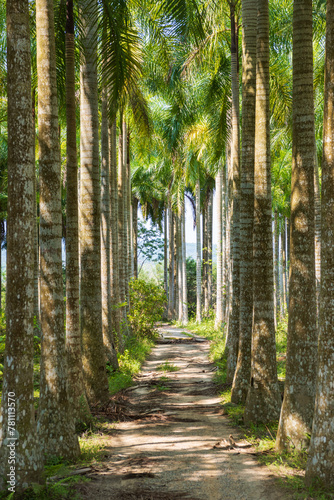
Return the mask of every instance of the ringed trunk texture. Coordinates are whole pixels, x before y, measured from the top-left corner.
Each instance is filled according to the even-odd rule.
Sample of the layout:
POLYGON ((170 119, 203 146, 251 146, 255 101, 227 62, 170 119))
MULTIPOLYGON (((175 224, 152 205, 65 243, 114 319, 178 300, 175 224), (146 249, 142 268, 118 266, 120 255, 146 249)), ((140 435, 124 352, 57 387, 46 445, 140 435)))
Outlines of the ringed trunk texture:
POLYGON ((324 124, 323 130, 324 134, 322 172, 322 206, 321 219, 322 223, 321 232, 322 237, 321 246, 321 274, 320 331, 318 357, 318 372, 314 418, 305 477, 307 486, 311 484, 313 480, 319 479, 326 488, 334 488, 334 476, 333 472, 334 462, 334 409, 333 386, 334 360, 334 292, 333 288, 334 276, 334 237, 333 233, 334 219, 334 91, 334 0, 327 0, 327 7, 325 82, 324 124))
POLYGON ((199 324, 202 318, 201 313, 201 243, 200 220, 200 186, 199 171, 198 173, 198 179, 196 183, 196 250, 197 254, 196 267, 196 320, 199 324))
POLYGON ((37 0, 36 6, 38 96, 39 159, 40 177, 40 274, 41 278, 40 291, 41 323, 41 355, 39 417, 37 429, 45 453, 72 459, 80 454, 78 439, 75 433, 74 420, 69 403, 68 390, 68 375, 65 345, 63 298, 61 239, 62 235, 61 190, 61 172, 56 75, 56 63, 53 6, 52 0, 37 0))
POLYGON ((254 165, 255 143, 255 105, 256 83, 256 50, 257 28, 257 17, 256 0, 242 0, 243 33, 242 60, 243 73, 242 78, 242 149, 241 182, 240 191, 241 195, 240 208, 240 322, 239 343, 237 364, 232 387, 231 400, 235 404, 245 403, 250 380, 251 364, 251 349, 253 306, 253 237, 254 215, 254 165))
POLYGON ((272 243, 271 176, 270 153, 269 102, 269 9, 268 0, 258 0, 257 39, 256 103, 255 147, 254 198, 255 202, 254 221, 254 265, 253 269, 254 297, 252 344, 251 379, 246 400, 244 418, 244 422, 269 422, 279 417, 281 402, 277 376, 274 311, 273 249, 272 243))
POLYGON ((133 275, 136 280, 138 277, 138 209, 139 201, 134 195, 132 198, 132 226, 133 254, 133 275))
POLYGON ((188 322, 188 312, 187 291, 186 268, 186 248, 185 225, 185 198, 184 196, 183 205, 181 225, 181 231, 182 253, 182 287, 183 285, 182 293, 183 311, 183 315, 182 321, 185 326, 188 322))
POLYGON ((174 232, 174 220, 171 205, 169 201, 168 217, 169 233, 169 270, 168 268, 169 275, 168 298, 168 319, 173 319, 174 288, 174 240, 173 236, 174 232))
POLYGON ((66 50, 65 54, 66 60, 66 121, 67 125, 66 152, 66 181, 67 185, 66 214, 66 349, 68 365, 68 377, 69 397, 75 420, 86 421, 90 419, 90 412, 85 393, 83 375, 80 324, 79 289, 79 221, 78 198, 78 175, 76 133, 76 109, 75 86, 75 49, 73 7, 73 0, 68 0, 65 44, 66 50))
POLYGON ((106 358, 114 369, 118 370, 118 362, 115 343, 112 332, 111 287, 111 248, 110 213, 111 208, 110 197, 110 161, 109 148, 108 105, 107 91, 105 87, 102 90, 102 112, 101 135, 101 157, 102 161, 101 170, 101 278, 102 300, 102 327, 103 341, 106 358))
POLYGON ((34 250, 33 229, 36 222, 34 215, 34 206, 36 202, 34 195, 34 136, 32 124, 30 35, 28 1, 7 0, 7 78, 8 100, 8 214, 7 225, 7 269, 6 312, 7 316, 6 345, 0 419, 0 491, 11 487, 10 483, 4 480, 10 472, 10 445, 14 445, 16 456, 16 484, 13 491, 21 492, 33 483, 43 482, 43 459, 41 443, 36 431, 33 391, 33 362, 34 348, 33 344, 34 328, 33 322, 34 304, 34 250), (10 424, 14 419, 13 431, 10 424))
POLYGON ((294 0, 293 25, 293 138, 292 161, 290 264, 289 311, 286 376, 284 396, 276 443, 276 449, 280 451, 294 446, 297 450, 308 446, 311 432, 314 408, 318 337, 316 322, 315 252, 314 237, 314 177, 315 143, 313 89, 312 14, 312 0, 294 0))
POLYGON ((209 306, 208 305, 208 210, 208 206, 206 202, 206 206, 204 206, 202 213, 202 222, 203 220, 202 229, 202 239, 203 243, 202 256, 202 270, 203 274, 202 279, 202 290, 204 302, 203 312, 205 317, 208 313, 209 306))
POLYGON ((208 257, 207 276, 207 292, 208 310, 212 309, 212 253, 213 231, 213 191, 211 188, 209 193, 208 208, 208 222, 207 226, 208 234, 207 249, 208 247, 207 253, 208 257))
POLYGON ((164 212, 164 288, 166 295, 166 299, 168 296, 168 209, 166 204, 165 203, 164 212))
POLYGON ((232 262, 232 307, 228 325, 228 334, 226 346, 227 350, 227 382, 232 382, 236 367, 238 352, 240 316, 240 257, 239 234, 240 210, 240 144, 239 121, 239 86, 238 63, 237 30, 235 19, 235 5, 230 3, 231 33, 231 74, 232 96, 232 130, 231 153, 233 184, 233 209, 231 233, 233 238, 232 243, 232 254, 231 258, 232 262))
POLYGON ((222 193, 223 173, 222 168, 220 165, 216 178, 216 185, 217 207, 217 280, 216 303, 215 328, 221 328, 223 321, 223 254, 223 243, 222 220, 223 214, 222 193))
POLYGON ((111 244, 110 248, 111 252, 111 295, 112 317, 112 334, 115 339, 117 348, 120 353, 124 353, 124 343, 121 328, 121 311, 119 307, 120 299, 120 288, 119 253, 118 222, 118 179, 117 170, 116 131, 116 119, 113 123, 109 123, 109 138, 110 160, 110 228, 111 226, 110 232, 111 244))
POLYGON ((182 213, 182 207, 177 217, 177 239, 178 245, 177 243, 178 261, 178 318, 179 322, 183 323, 183 280, 182 257, 182 219, 181 221, 182 213))
POLYGON ((92 13, 94 6, 89 0, 83 0, 81 4, 83 29, 83 61, 81 66, 80 77, 81 90, 80 97, 80 127, 81 131, 80 146, 81 150, 80 187, 80 264, 81 268, 80 297, 81 333, 82 338, 84 379, 87 397, 90 403, 106 401, 108 397, 108 383, 106 371, 106 362, 103 344, 102 329, 101 263, 100 221, 101 217, 101 200, 99 170, 99 137, 98 104, 96 37, 96 28, 93 24, 92 13))

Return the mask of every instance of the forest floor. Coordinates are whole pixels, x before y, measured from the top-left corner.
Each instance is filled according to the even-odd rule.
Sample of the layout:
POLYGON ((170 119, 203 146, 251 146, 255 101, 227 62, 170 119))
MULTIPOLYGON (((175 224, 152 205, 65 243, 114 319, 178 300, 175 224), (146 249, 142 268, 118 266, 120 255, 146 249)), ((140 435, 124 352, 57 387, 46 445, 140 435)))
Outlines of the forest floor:
POLYGON ((256 459, 256 451, 249 442, 242 438, 225 414, 218 395, 218 389, 213 379, 215 367, 209 360, 209 341, 184 330, 162 325, 159 329, 160 338, 145 363, 133 386, 120 392, 109 409, 105 409, 105 415, 118 413, 118 423, 111 425, 104 437, 104 460, 94 465, 88 476, 92 481, 76 485, 76 490, 83 499, 106 500, 110 499, 125 500, 170 500, 174 499, 203 500, 277 500, 295 497, 278 483, 275 473, 265 466, 260 465, 256 459))

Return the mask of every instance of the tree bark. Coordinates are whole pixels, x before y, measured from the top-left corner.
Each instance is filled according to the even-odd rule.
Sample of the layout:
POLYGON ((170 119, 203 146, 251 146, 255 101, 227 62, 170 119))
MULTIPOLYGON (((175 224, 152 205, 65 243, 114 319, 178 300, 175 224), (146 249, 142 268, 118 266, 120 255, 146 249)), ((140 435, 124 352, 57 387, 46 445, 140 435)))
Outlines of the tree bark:
POLYGON ((315 250, 314 241, 314 171, 315 149, 313 82, 312 13, 312 0, 294 0, 293 25, 293 131, 291 209, 289 314, 286 376, 284 398, 275 448, 280 451, 293 446, 298 449, 308 446, 313 416, 315 396, 316 362, 318 339, 316 324, 315 250))
POLYGON ((201 311, 201 244, 200 221, 200 187, 199 168, 198 170, 198 178, 196 182, 196 250, 197 254, 196 265, 196 322, 200 323, 202 318, 201 311))
POLYGON ((39 409, 38 432, 45 453, 72 459, 80 454, 78 439, 75 433, 74 420, 69 403, 68 386, 68 375, 65 345, 62 271, 62 251, 61 172, 56 75, 56 60, 54 26, 53 4, 52 0, 37 0, 36 6, 38 96, 39 159, 40 177, 40 264, 41 282, 40 289, 41 329, 42 333, 41 342, 40 392, 39 409))
POLYGON ((334 416, 333 381, 334 359, 334 292, 333 288, 334 276, 334 237, 333 233, 334 221, 334 128, 334 44, 334 0, 327 0, 327 10, 325 75, 325 96, 324 109, 322 178, 321 245, 321 279, 320 328, 318 359, 318 370, 314 419, 305 476, 306 484, 311 485, 312 481, 319 479, 325 488, 334 488, 333 468, 334 464, 334 428, 333 424, 334 416))
POLYGON ((169 200, 169 208, 168 212, 169 216, 168 218, 169 228, 169 276, 168 299, 168 319, 173 319, 173 314, 174 292, 174 236, 173 238, 174 232, 174 223, 172 210, 171 206, 171 202, 169 200))
POLYGON ((223 259, 223 245, 222 222, 223 211, 222 196, 222 191, 223 173, 221 165, 219 165, 219 169, 216 178, 216 191, 217 213, 217 280, 216 303, 215 328, 221 328, 223 321, 223 259))
POLYGON ((183 288, 182 293, 183 311, 182 320, 184 326, 188 323, 188 312, 187 291, 186 268, 186 248, 185 225, 185 198, 184 196, 183 203, 181 225, 181 231, 182 253, 182 282, 183 288))
POLYGON ((121 300, 120 297, 120 279, 119 256, 118 211, 118 175, 117 173, 116 120, 111 123, 109 121, 109 139, 110 161, 110 202, 111 206, 110 211, 110 219, 111 255, 111 296, 112 318, 112 331, 116 344, 117 348, 120 353, 124 353, 124 341, 121 328, 121 311, 119 305, 121 300))
POLYGON ((207 207, 208 209, 207 202, 203 208, 202 215, 202 222, 203 220, 202 229, 202 239, 203 243, 202 254, 202 290, 204 306, 203 309, 204 316, 207 316, 208 312, 208 212, 207 207))
POLYGON ((133 242, 133 274, 135 279, 139 278, 138 277, 138 207, 139 201, 134 195, 132 198, 132 230, 133 238, 132 236, 133 242))
POLYGON ((6 313, 7 317, 6 340, 0 420, 0 491, 12 486, 9 482, 11 448, 15 450, 16 459, 14 488, 10 491, 21 492, 33 483, 43 482, 43 459, 41 442, 36 432, 33 392, 33 363, 34 347, 33 343, 34 327, 33 323, 34 303, 34 250, 33 229, 36 222, 34 215, 34 178, 35 174, 31 90, 31 63, 28 1, 7 0, 7 78, 8 100, 8 204, 7 235, 7 282, 6 313), (15 420, 14 435, 10 423, 15 420), (14 403, 15 412, 11 411, 14 403))
POLYGON ((240 255, 239 236, 240 208, 240 144, 239 121, 239 86, 238 63, 237 30, 235 19, 235 4, 231 3, 230 6, 231 30, 231 75, 232 97, 232 130, 231 155, 233 178, 233 195, 232 226, 231 230, 232 238, 232 308, 228 326, 228 334, 226 346, 227 350, 227 382, 232 382, 236 367, 238 352, 240 316, 240 255))
POLYGON ((81 92, 80 97, 80 127, 81 131, 80 146, 81 153, 80 182, 80 261, 81 270, 80 291, 80 312, 84 378, 87 397, 90 403, 106 401, 108 397, 108 383, 105 362, 102 331, 101 262, 101 247, 100 232, 101 210, 101 198, 99 168, 99 137, 97 67, 96 26, 92 25, 92 10, 96 7, 88 0, 82 0, 81 5, 82 10, 83 54, 80 75, 81 92))
POLYGON ((118 227, 119 249, 119 275, 120 301, 122 305, 120 312, 121 318, 121 326, 122 336, 126 337, 128 333, 127 322, 127 310, 128 306, 127 297, 127 278, 128 274, 127 249, 127 228, 126 223, 127 219, 126 212, 126 149, 126 126, 121 116, 121 124, 119 136, 118 175, 118 227))
POLYGON ((254 299, 252 341, 251 379, 246 400, 244 418, 244 422, 261 422, 266 423, 278 418, 281 404, 281 399, 278 385, 276 359, 274 308, 273 300, 274 296, 272 226, 271 177, 270 152, 270 120, 269 97, 269 7, 268 0, 258 0, 257 37, 257 60, 256 83, 255 146, 254 199, 255 203, 254 220, 254 265, 253 269, 254 299))
POLYGON ((240 218, 240 322, 239 343, 237 364, 232 387, 231 401, 237 404, 245 402, 249 385, 251 368, 251 345, 253 310, 253 237, 254 215, 254 164, 255 142, 255 105, 256 83, 256 54, 257 20, 256 0, 242 0, 242 7, 243 31, 242 62, 243 73, 242 80, 242 149, 240 218))
POLYGON ((85 393, 83 374, 80 326, 79 285, 79 221, 78 198, 78 175, 76 133, 76 109, 75 86, 75 48, 73 6, 73 0, 67 0, 67 16, 65 42, 66 46, 66 122, 67 126, 66 147, 66 236, 66 349, 68 365, 68 377, 69 397, 75 420, 86 421, 90 419, 90 412, 85 393))
POLYGON ((111 277, 111 241, 110 212, 111 208, 110 195, 110 165, 109 136, 108 101, 107 90, 104 86, 102 92, 102 112, 101 135, 101 158, 102 162, 101 167, 101 279, 102 301, 102 330, 104 349, 107 360, 116 371, 118 368, 118 362, 115 342, 113 336, 112 330, 111 277))

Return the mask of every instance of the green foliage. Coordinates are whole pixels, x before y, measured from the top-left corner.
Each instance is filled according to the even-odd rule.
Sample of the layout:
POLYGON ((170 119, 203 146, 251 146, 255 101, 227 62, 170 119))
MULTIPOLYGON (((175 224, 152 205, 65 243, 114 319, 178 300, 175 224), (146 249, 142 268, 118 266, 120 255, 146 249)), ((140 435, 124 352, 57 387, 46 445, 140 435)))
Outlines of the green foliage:
POLYGON ((277 325, 276 334, 276 340, 277 362, 277 367, 278 375, 279 379, 285 379, 286 361, 287 339, 288 315, 287 315, 279 321, 277 325))
POLYGON ((186 273, 187 289, 188 311, 189 318, 195 317, 196 313, 196 261, 191 257, 186 258, 186 273))
POLYGON ((125 388, 126 388, 132 385, 132 378, 139 372, 142 365, 154 344, 153 339, 145 337, 134 337, 126 339, 124 354, 118 354, 119 368, 118 372, 112 372, 109 378, 109 390, 110 394, 114 394, 125 388))
POLYGON ((147 227, 144 222, 138 219, 138 259, 143 263, 148 260, 151 261, 159 261, 163 260, 164 256, 164 240, 160 229, 155 226, 147 227))
POLYGON ((178 367, 171 363, 167 360, 162 364, 157 367, 157 370, 162 371, 166 371, 171 372, 178 371, 179 369, 178 367))
POLYGON ((136 337, 143 337, 154 338, 156 334, 155 324, 161 320, 165 305, 166 299, 165 292, 163 288, 152 283, 148 283, 140 279, 136 280, 131 280, 129 293, 130 295, 130 311, 128 315, 128 319, 133 333, 136 337))

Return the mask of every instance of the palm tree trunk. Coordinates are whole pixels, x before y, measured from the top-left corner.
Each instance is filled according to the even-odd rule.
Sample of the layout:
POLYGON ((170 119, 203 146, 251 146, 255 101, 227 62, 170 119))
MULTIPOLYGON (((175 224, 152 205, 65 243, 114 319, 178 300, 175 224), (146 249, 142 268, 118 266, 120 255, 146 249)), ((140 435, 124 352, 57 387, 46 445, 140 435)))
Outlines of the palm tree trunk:
POLYGON ((200 221, 200 189, 199 168, 198 171, 198 178, 196 184, 196 250, 197 254, 196 271, 196 320, 199 324, 201 321, 201 244, 200 221))
MULTIPOLYGON (((39 240, 38 236, 39 232, 38 216, 37 201, 37 179, 35 170, 36 160, 35 156, 36 134, 35 130, 36 114, 36 88, 34 87, 32 91, 32 113, 33 133, 34 155, 34 201, 35 199, 34 208, 34 218, 35 222, 34 227, 34 318, 35 326, 34 330, 35 334, 40 337, 41 334, 40 329, 40 318, 39 295, 39 240)), ((0 273, 0 282, 1 280, 1 271, 0 273)), ((1 291, 1 285, 0 288, 1 291)))
POLYGON ((132 235, 133 245, 133 275, 136 280, 138 277, 138 207, 139 201, 134 195, 132 198, 132 231, 133 237, 132 235))
POLYGON ((167 222, 168 216, 168 209, 166 204, 165 203, 164 212, 164 288, 166 295, 166 299, 168 296, 168 220, 167 222))
POLYGON ((287 266, 286 245, 286 219, 285 216, 283 221, 282 236, 282 271, 283 281, 282 285, 283 293, 283 313, 285 316, 287 309, 287 266))
POLYGON ((202 289, 204 306, 203 308, 204 316, 206 316, 208 312, 208 252, 207 254, 208 246, 208 219, 207 204, 205 204, 202 211, 202 240, 203 244, 202 253, 202 273, 203 271, 202 280, 202 289))
POLYGON ((80 176, 80 264, 81 271, 80 288, 80 312, 84 378, 87 397, 91 403, 105 401, 108 397, 108 383, 106 371, 102 331, 101 262, 100 222, 101 218, 101 199, 99 165, 99 136, 97 68, 96 33, 96 26, 91 24, 94 2, 83 0, 81 4, 82 11, 83 53, 80 75, 80 128, 81 132, 80 143, 80 155, 81 159, 80 176))
POLYGON ((276 296, 275 304, 276 308, 275 309, 275 317, 277 322, 280 312, 280 293, 279 270, 279 262, 280 258, 279 249, 279 226, 278 213, 276 208, 274 215, 274 243, 275 241, 274 250, 274 258, 275 280, 275 298, 276 296))
POLYGON ((34 348, 33 344, 34 282, 33 268, 34 254, 33 228, 36 223, 34 216, 34 205, 37 201, 33 196, 35 169, 34 168, 31 87, 31 63, 28 1, 7 0, 7 61, 8 105, 8 189, 7 282, 6 313, 8 318, 6 332, 6 355, 4 359, 4 368, 1 413, 0 448, 0 489, 4 490, 10 486, 5 479, 10 473, 10 455, 14 445, 16 462, 14 488, 19 493, 35 482, 42 482, 43 464, 42 446, 36 431, 33 394, 33 360, 34 348), (15 403, 15 430, 10 424, 13 414, 10 407, 15 403))
POLYGON ((333 157, 334 143, 333 138, 334 122, 333 118, 334 100, 333 86, 334 80, 334 4, 333 0, 327 0, 327 7, 325 82, 324 122, 323 131, 324 135, 323 146, 322 179, 321 244, 321 297, 319 325, 320 329, 318 360, 318 372, 314 418, 305 476, 307 486, 311 485, 314 480, 320 480, 324 487, 333 489, 334 485, 333 467, 334 453, 332 444, 334 440, 333 417, 333 370, 334 348, 334 292, 333 288, 334 276, 333 256, 334 242, 333 232, 334 222, 334 162, 333 157))
POLYGON ((282 450, 293 446, 298 449, 308 445, 311 432, 314 408, 318 336, 316 325, 315 249, 314 226, 314 171, 315 149, 313 82, 312 11, 312 0, 294 0, 293 25, 293 146, 291 204, 290 284, 289 289, 289 317, 286 374, 284 397, 275 448, 282 450))
POLYGON ((174 236, 173 234, 174 241, 174 290, 175 290, 174 294, 173 313, 173 317, 176 319, 178 315, 178 309, 179 287, 178 279, 179 265, 179 254, 178 249, 179 251, 178 238, 178 215, 173 213, 174 221, 173 225, 174 229, 174 236))
POLYGON ((122 183, 123 195, 123 220, 124 228, 123 251, 125 266, 125 271, 124 275, 125 283, 124 282, 125 290, 125 299, 127 304, 126 308, 127 314, 129 311, 129 279, 130 275, 129 256, 129 207, 128 203, 129 183, 128 151, 128 143, 127 124, 124 118, 122 126, 123 130, 122 135, 123 142, 122 146, 123 152, 123 174, 124 178, 122 183))
POLYGON ((274 294, 273 263, 272 230, 271 174, 270 155, 269 66, 269 7, 268 0, 258 0, 257 43, 256 100, 255 150, 254 195, 255 202, 254 233, 254 269, 253 273, 254 293, 254 305, 252 339, 252 355, 250 384, 246 400, 244 418, 245 422, 268 422, 278 418, 281 404, 281 399, 278 385, 276 361, 275 327, 273 298, 274 294))
POLYGON ((188 323, 188 310, 187 291, 186 268, 186 246, 185 223, 185 196, 183 202, 182 212, 181 227, 181 231, 182 253, 182 286, 183 284, 182 297, 183 309, 182 320, 184 326, 188 323))
POLYGON ((317 318, 319 313, 320 288, 321 276, 321 204, 320 195, 319 174, 317 156, 315 153, 314 183, 314 192, 315 200, 314 204, 315 216, 315 269, 317 301, 317 318))
POLYGON ((110 197, 110 175, 109 152, 109 131, 108 108, 107 89, 103 86, 102 93, 102 112, 101 135, 101 157, 102 161, 101 168, 101 278, 102 300, 102 331, 105 354, 107 360, 115 370, 118 369, 118 362, 115 344, 112 333, 111 293, 111 245, 110 222, 110 212, 111 208, 110 197))
POLYGON ((127 178, 127 243, 128 265, 128 284, 130 280, 134 275, 133 250, 133 241, 132 234, 133 236, 132 227, 132 213, 133 215, 132 206, 132 194, 131 177, 130 154, 130 131, 128 128, 127 133, 127 162, 126 166, 127 178))
POLYGON ((207 283, 208 295, 208 310, 212 309, 212 255, 213 233, 212 234, 213 226, 213 191, 214 190, 210 189, 208 204, 208 240, 207 242, 208 248, 207 252, 208 256, 207 278, 208 284, 207 283))
POLYGON ((243 31, 242 64, 243 71, 242 130, 242 153, 240 219, 240 333, 237 365, 232 388, 231 401, 236 404, 245 402, 249 385, 251 366, 251 344, 253 309, 253 237, 254 215, 254 164, 255 142, 255 105, 256 83, 256 53, 257 17, 256 0, 242 0, 243 31))
POLYGON ((169 211, 168 209, 169 215, 168 219, 169 227, 169 282, 168 293, 169 291, 168 298, 168 319, 173 319, 173 314, 174 292, 174 240, 173 236, 174 232, 173 222, 173 215, 171 206, 171 202, 169 200, 169 211))
POLYGON ((119 151, 118 174, 118 226, 119 248, 119 276, 120 296, 120 300, 122 304, 121 313, 121 322, 122 336, 127 336, 128 332, 127 323, 127 278, 128 274, 127 257, 127 236, 126 193, 126 126, 121 116, 121 129, 119 135, 119 151))
POLYGON ((284 235, 283 229, 283 225, 284 219, 281 217, 279 217, 279 278, 280 300, 280 317, 283 318, 285 313, 285 301, 283 273, 283 233, 284 235))
POLYGON ((83 374, 80 327, 79 288, 79 235, 78 184, 78 175, 76 133, 76 110, 75 87, 75 48, 73 6, 73 0, 67 0, 67 9, 66 36, 65 40, 66 46, 66 113, 67 133, 66 152, 66 180, 67 184, 66 215, 66 349, 68 365, 68 382, 70 403, 76 420, 86 421, 91 416, 85 393, 83 374))
POLYGON ((44 452, 49 455, 55 455, 73 459, 79 455, 80 451, 77 436, 75 435, 74 420, 69 403, 67 380, 68 376, 65 347, 61 245, 62 233, 61 188, 61 172, 56 75, 56 61, 53 6, 52 0, 37 0, 36 6, 38 96, 39 159, 40 177, 40 222, 41 310, 41 329, 42 333, 41 346, 40 390, 38 429, 44 452))
POLYGON ((217 214, 217 281, 216 304, 215 327, 216 329, 220 328, 223 322, 223 284, 222 280, 223 276, 223 245, 222 222, 223 211, 222 196, 222 189, 223 173, 222 168, 220 165, 216 178, 217 214))
POLYGON ((123 353, 124 351, 124 341, 121 329, 121 312, 119 305, 121 301, 120 296, 120 280, 119 257, 118 211, 118 177, 117 173, 116 120, 114 120, 113 123, 109 123, 109 139, 110 161, 110 212, 111 264, 111 295, 112 317, 112 333, 117 346, 118 352, 123 353))
POLYGON ((177 217, 177 229, 178 227, 177 235, 178 247, 177 245, 178 259, 178 314, 178 319, 180 323, 183 323, 183 279, 182 256, 182 219, 181 221, 182 215, 182 207, 177 217))
POLYGON ((239 335, 240 301, 240 258, 239 235, 240 209, 240 163, 239 159, 240 155, 239 116, 239 87, 238 64, 237 31, 235 20, 235 4, 230 4, 231 32, 231 74, 232 96, 232 135, 231 154, 233 178, 233 197, 232 236, 233 240, 232 249, 232 308, 228 326, 228 335, 226 344, 227 354, 227 381, 232 383, 236 367, 238 352, 239 335))

